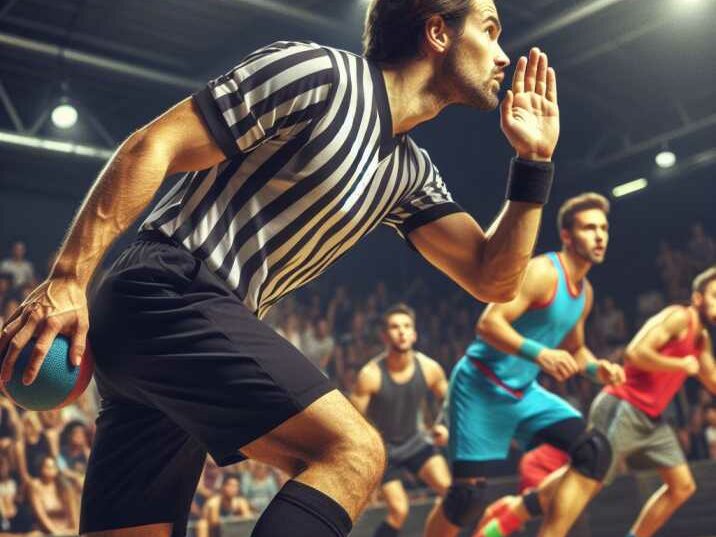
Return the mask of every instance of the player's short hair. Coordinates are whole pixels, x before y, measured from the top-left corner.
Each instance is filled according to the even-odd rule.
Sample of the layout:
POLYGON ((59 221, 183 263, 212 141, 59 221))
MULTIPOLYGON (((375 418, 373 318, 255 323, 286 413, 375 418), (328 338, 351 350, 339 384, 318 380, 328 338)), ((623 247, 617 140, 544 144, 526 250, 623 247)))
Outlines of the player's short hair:
POLYGON ((692 287, 692 292, 697 292, 703 294, 708 286, 712 281, 716 280, 716 266, 712 266, 701 273, 693 280, 692 287))
POLYGON ((363 34, 363 42, 364 56, 371 61, 387 64, 398 64, 404 61, 419 57, 426 23, 431 17, 438 15, 442 17, 447 26, 459 36, 463 32, 466 19, 473 5, 473 0, 371 0, 366 16, 363 34))
POLYGON ((404 303, 397 303, 389 308, 385 311, 382 317, 382 321, 383 329, 387 329, 390 317, 396 314, 403 314, 409 316, 414 324, 416 319, 416 315, 414 309, 404 303))
POLYGON ((593 192, 586 192, 574 197, 567 199, 559 208, 557 220, 558 232, 564 229, 571 230, 574 224, 576 214, 586 210, 595 209, 599 209, 609 216, 610 208, 610 203, 607 198, 600 194, 593 192))

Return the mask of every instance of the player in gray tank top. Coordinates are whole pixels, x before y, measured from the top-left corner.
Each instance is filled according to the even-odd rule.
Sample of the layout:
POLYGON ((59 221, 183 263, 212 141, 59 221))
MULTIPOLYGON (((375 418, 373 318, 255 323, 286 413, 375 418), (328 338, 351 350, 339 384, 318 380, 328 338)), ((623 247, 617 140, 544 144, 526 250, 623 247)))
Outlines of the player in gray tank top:
POLYGON ((450 486, 450 475, 446 461, 437 448, 446 444, 448 431, 442 424, 435 424, 429 429, 422 422, 421 408, 430 391, 442 403, 447 391, 447 380, 441 366, 436 362, 413 348, 417 338, 414 311, 406 305, 398 304, 384 313, 382 334, 386 347, 385 351, 365 365, 359 373, 355 389, 351 398, 356 407, 371 420, 383 437, 388 450, 388 465, 381 487, 388 509, 386 520, 377 528, 374 537, 392 537, 398 535, 407 517, 409 504, 401 479, 403 472, 408 470, 442 496, 450 486))

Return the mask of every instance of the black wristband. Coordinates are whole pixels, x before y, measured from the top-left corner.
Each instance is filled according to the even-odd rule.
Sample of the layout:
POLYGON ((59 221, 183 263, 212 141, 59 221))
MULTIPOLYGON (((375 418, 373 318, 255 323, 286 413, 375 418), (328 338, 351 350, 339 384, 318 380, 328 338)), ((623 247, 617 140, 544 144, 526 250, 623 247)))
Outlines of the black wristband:
POLYGON ((535 203, 544 205, 548 201, 553 180, 554 172, 554 166, 552 162, 546 162, 526 160, 518 158, 511 159, 506 194, 506 198, 513 201, 535 203))

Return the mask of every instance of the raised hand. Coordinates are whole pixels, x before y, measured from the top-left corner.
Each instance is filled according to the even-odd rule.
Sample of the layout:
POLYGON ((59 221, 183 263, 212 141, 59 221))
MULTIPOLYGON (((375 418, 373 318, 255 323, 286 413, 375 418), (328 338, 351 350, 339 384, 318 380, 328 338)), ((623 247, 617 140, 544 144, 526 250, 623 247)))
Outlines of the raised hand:
POLYGON ((11 316, 0 334, 0 357, 2 361, 2 368, 0 372, 0 382, 5 383, 11 378, 13 368, 21 351, 34 336, 37 340, 29 364, 23 374, 23 382, 28 385, 34 381, 50 346, 57 335, 62 334, 71 339, 70 356, 73 365, 79 365, 84 354, 88 327, 88 315, 85 290, 77 281, 64 279, 48 279, 37 287, 11 316))
POLYGON ((519 157, 532 160, 550 160, 557 144, 560 129, 559 112, 557 101, 557 88, 555 71, 548 64, 547 55, 536 48, 530 50, 529 59, 520 56, 515 69, 512 88, 508 91, 501 104, 501 129, 517 153, 519 157))

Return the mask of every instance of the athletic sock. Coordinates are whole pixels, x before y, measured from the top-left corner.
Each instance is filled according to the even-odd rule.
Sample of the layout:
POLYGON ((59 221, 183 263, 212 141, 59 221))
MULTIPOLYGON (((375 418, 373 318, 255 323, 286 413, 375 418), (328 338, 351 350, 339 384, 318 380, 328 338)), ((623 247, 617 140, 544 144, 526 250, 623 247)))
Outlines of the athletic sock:
POLYGON ((384 521, 376 530, 373 537, 398 537, 400 530, 393 527, 388 522, 384 521))
POLYGON ((337 502, 321 492, 309 486, 296 481, 289 481, 274 498, 260 517, 250 537, 346 537, 352 528, 352 523, 348 514, 337 502))

